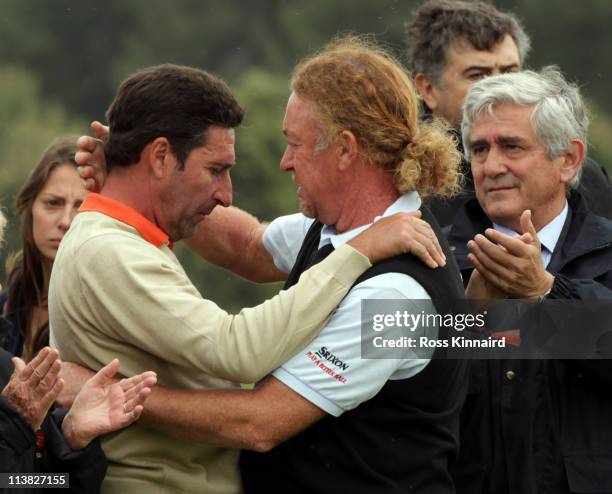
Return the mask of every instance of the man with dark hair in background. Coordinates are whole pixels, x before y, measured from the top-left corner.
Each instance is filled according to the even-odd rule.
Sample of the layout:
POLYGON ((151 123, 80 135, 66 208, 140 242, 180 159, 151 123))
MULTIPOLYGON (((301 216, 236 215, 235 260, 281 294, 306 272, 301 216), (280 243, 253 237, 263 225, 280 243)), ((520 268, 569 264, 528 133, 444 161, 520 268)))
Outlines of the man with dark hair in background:
MULTIPOLYGON (((530 41, 516 16, 510 13, 501 12, 489 3, 451 0, 429 0, 417 9, 407 25, 408 60, 417 87, 428 113, 434 117, 443 118, 454 128, 458 138, 461 121, 463 100, 472 84, 484 77, 504 73, 521 71, 530 47, 530 41)), ((584 164, 579 188, 594 213, 612 218, 612 186, 605 170, 601 165, 587 158, 584 164)), ((465 176, 464 191, 451 199, 434 198, 427 203, 442 226, 449 225, 459 207, 474 196, 474 185, 469 165, 464 161, 462 170, 465 176)), ((459 137, 456 142, 461 146, 459 137)))

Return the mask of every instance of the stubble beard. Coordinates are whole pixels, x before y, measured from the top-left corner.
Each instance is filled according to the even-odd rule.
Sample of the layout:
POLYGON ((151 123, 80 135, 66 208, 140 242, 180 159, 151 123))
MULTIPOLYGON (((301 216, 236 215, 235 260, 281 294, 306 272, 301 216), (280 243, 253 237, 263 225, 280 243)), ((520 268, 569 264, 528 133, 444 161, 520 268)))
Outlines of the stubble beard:
POLYGON ((311 203, 305 200, 300 198, 299 201, 299 210, 305 217, 316 219, 316 215, 315 210, 311 203))

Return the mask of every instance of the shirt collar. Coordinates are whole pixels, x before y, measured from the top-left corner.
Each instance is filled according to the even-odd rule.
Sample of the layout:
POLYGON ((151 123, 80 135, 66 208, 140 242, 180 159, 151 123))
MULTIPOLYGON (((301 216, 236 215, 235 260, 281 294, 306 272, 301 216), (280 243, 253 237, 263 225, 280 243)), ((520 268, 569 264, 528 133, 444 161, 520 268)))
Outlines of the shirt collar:
MULTIPOLYGON (((562 231, 568 214, 568 203, 566 199, 563 210, 551 221, 537 232, 541 244, 549 253, 553 253, 562 231)), ((493 228, 498 231, 512 237, 518 236, 518 233, 506 227, 493 223, 493 228)))
POLYGON ((143 238, 158 248, 167 243, 170 248, 173 248, 173 242, 165 232, 138 212, 130 207, 120 202, 105 196, 95 193, 88 194, 78 210, 80 212, 98 212, 120 221, 136 229, 143 238))
MULTIPOLYGON (((337 233, 334 225, 325 225, 321 231, 321 235, 320 239, 319 248, 329 243, 336 249, 351 240, 371 225, 370 223, 339 234, 337 233)), ((421 199, 417 192, 413 191, 402 195, 387 208, 381 216, 376 216, 372 223, 376 222, 380 219, 394 214, 400 212, 413 212, 418 210, 421 205, 421 199)))

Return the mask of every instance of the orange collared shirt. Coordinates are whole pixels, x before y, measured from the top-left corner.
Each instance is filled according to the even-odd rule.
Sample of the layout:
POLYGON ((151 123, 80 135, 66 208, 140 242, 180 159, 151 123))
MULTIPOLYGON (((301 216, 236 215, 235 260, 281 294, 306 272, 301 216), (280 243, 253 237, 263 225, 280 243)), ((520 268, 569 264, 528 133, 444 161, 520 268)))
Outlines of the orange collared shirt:
POLYGON ((173 242, 165 232, 137 211, 120 202, 96 193, 89 193, 77 211, 82 212, 99 212, 122 222, 135 228, 144 239, 159 248, 166 242, 171 250, 173 247, 173 242))

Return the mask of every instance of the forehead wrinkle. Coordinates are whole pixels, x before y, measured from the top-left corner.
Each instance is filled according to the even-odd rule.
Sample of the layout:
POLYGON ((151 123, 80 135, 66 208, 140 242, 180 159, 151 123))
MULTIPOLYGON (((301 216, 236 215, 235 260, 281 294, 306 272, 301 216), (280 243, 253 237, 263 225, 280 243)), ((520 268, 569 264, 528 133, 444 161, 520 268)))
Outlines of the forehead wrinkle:
POLYGON ((462 62, 467 58, 473 61, 474 65, 481 65, 489 67, 520 66, 521 62, 520 55, 514 41, 508 33, 496 43, 490 47, 486 47, 478 48, 465 38, 456 39, 448 45, 446 52, 446 65, 448 65, 454 57, 455 63, 462 62), (512 41, 514 50, 512 50, 509 41, 512 41))

